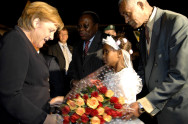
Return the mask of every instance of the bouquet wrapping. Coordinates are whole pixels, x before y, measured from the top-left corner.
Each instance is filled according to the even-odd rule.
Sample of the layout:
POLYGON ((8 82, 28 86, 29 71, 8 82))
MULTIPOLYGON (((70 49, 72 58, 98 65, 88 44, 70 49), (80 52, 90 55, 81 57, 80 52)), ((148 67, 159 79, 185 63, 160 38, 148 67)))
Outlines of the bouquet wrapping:
POLYGON ((120 98, 114 96, 114 92, 103 85, 102 81, 104 80, 106 74, 108 74, 113 73, 113 69, 105 65, 93 73, 89 75, 85 78, 79 81, 75 87, 70 91, 61 107, 61 114, 63 118, 63 124, 71 124, 75 123, 86 124, 103 124, 107 122, 109 122, 113 119, 122 118, 125 109, 128 110, 130 109, 126 103, 125 105, 125 98, 121 97, 118 97, 120 98))

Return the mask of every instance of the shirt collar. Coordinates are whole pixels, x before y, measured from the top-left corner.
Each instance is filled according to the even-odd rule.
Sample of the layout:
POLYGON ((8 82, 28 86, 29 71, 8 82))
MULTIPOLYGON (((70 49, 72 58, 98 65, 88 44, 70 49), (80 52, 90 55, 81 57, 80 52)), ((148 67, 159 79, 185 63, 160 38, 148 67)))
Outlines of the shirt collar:
POLYGON ((158 9, 154 6, 153 12, 152 13, 149 19, 149 20, 146 25, 149 29, 151 32, 154 22, 154 18, 156 14, 157 10, 158 9))
MULTIPOLYGON (((88 45, 89 48, 91 44, 92 43, 95 36, 95 35, 88 41, 90 41, 88 45)), ((83 48, 84 50, 85 47, 85 43, 84 41, 83 48)))
POLYGON ((59 45, 62 46, 67 46, 67 43, 63 44, 62 42, 58 41, 59 45))
POLYGON ((95 35, 88 41, 92 42, 90 41, 94 41, 93 40, 95 36, 95 35))

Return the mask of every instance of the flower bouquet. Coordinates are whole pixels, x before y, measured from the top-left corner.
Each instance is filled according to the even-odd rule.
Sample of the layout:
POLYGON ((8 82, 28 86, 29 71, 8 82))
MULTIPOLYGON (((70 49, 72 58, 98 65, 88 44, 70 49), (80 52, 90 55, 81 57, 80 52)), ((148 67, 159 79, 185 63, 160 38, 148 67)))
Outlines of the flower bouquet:
POLYGON ((112 90, 108 90, 105 86, 102 86, 98 88, 94 85, 92 86, 88 86, 75 95, 74 97, 66 99, 64 103, 62 104, 61 108, 61 112, 63 119, 63 124, 81 123, 88 124, 103 124, 106 122, 110 122, 112 119, 117 118, 121 118, 123 114, 123 110, 125 102, 125 98, 121 97, 120 98, 114 97, 114 93, 112 90))
POLYGON ((66 95, 65 99, 74 97, 78 92, 79 94, 81 90, 86 88, 87 87, 91 87, 95 85, 98 88, 104 85, 103 84, 102 82, 105 78, 106 74, 111 75, 109 74, 113 73, 113 69, 106 65, 103 66, 94 72, 82 79, 76 84, 72 87, 71 91, 66 95))

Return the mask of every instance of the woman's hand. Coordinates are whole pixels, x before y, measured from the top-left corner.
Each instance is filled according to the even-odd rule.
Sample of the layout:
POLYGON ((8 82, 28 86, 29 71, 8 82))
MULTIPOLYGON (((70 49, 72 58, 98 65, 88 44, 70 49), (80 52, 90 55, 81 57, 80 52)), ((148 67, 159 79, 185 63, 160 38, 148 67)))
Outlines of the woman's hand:
POLYGON ((51 107, 58 107, 62 104, 64 100, 64 96, 59 96, 52 98, 49 103, 51 107))
POLYGON ((48 114, 43 124, 63 124, 63 120, 62 116, 61 116, 58 114, 48 114))

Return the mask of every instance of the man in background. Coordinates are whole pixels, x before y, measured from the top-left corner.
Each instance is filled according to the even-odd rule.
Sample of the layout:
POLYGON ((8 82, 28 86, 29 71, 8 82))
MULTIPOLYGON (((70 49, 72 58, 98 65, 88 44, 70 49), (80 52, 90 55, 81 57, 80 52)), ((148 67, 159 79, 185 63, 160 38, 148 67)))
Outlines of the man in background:
POLYGON ((48 50, 48 54, 56 57, 62 73, 64 80, 64 89, 63 89, 65 94, 63 95, 65 95, 69 92, 70 88, 70 83, 69 83, 70 81, 68 75, 67 77, 67 73, 69 66, 69 65, 72 60, 72 50, 73 50, 72 46, 71 46, 67 44, 68 37, 68 35, 69 37, 67 28, 64 28, 58 32, 58 42, 55 44, 51 46, 49 46, 48 50))
POLYGON ((104 29, 104 33, 114 36, 116 36, 116 32, 115 27, 114 25, 109 25, 104 29))
POLYGON ((85 77, 91 73, 95 71, 99 68, 104 65, 102 58, 102 47, 103 47, 102 43, 102 39, 106 37, 107 35, 99 30, 99 18, 97 14, 93 12, 89 11, 86 11, 81 14, 81 15, 78 22, 78 30, 80 37, 80 41, 76 42, 73 53, 72 61, 70 65, 70 73, 69 73, 72 77, 72 78, 75 82, 85 77))

